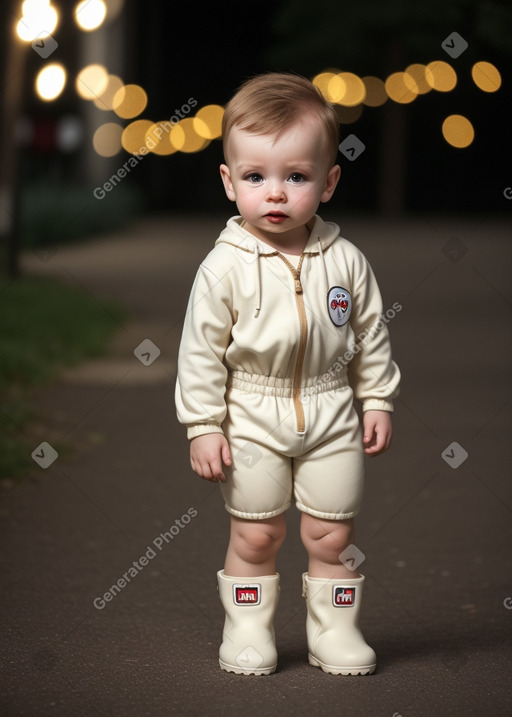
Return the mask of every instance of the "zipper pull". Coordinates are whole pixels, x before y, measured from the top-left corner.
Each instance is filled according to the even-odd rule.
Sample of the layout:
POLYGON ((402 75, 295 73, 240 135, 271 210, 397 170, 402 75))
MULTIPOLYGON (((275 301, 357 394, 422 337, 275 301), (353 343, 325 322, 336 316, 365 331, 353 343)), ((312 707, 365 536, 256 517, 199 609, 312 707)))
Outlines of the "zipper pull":
POLYGON ((295 279, 295 290, 297 294, 302 294, 303 292, 302 286, 300 280, 300 279, 296 274, 295 279))

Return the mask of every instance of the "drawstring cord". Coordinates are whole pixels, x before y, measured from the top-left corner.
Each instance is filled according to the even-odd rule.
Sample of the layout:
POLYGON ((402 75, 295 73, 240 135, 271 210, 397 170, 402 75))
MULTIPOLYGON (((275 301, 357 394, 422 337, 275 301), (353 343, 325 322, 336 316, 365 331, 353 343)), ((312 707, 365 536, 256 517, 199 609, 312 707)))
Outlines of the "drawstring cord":
POLYGON ((257 275, 256 280, 256 304, 255 309, 254 318, 258 318, 261 306, 261 278, 260 255, 259 247, 257 243, 255 243, 254 252, 256 264, 256 271, 257 275))
POLYGON ((318 249, 319 253, 322 263, 323 270, 325 282, 326 291, 326 295, 329 291, 329 283, 326 265, 320 237, 318 239, 318 249))

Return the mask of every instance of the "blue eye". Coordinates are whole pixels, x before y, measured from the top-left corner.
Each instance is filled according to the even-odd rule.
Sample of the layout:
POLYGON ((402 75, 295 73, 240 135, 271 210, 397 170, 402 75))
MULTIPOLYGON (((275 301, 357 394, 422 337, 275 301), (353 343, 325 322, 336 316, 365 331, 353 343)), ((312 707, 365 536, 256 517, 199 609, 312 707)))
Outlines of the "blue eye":
POLYGON ((295 172, 290 175, 289 179, 291 183, 298 184, 302 183, 305 179, 304 175, 300 173, 296 172, 295 172))
POLYGON ((246 179, 251 183, 260 183, 262 180, 262 176, 258 173, 252 173, 248 175, 247 175, 246 179))

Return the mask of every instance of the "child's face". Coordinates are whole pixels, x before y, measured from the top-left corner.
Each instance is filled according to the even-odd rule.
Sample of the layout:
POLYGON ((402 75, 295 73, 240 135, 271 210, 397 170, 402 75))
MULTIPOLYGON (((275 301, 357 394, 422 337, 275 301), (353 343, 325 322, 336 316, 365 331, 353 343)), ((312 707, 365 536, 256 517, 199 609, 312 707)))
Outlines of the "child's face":
POLYGON ((259 238, 278 249, 305 244, 309 233, 305 226, 315 213, 320 203, 328 201, 333 193, 340 175, 339 165, 330 166, 327 140, 324 128, 314 115, 306 115, 278 137, 251 134, 236 127, 230 131, 226 152, 228 165, 221 165, 220 170, 226 193, 229 199, 236 202, 239 212, 246 222, 246 228, 259 238))

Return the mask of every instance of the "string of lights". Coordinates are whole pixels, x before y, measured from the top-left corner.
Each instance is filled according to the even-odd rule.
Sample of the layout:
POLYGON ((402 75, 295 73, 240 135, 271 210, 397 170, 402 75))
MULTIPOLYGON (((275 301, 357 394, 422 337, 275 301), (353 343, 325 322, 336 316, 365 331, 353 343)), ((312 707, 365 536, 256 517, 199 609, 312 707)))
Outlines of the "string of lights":
MULTIPOLYGON (((112 74, 101 64, 89 64, 80 70, 75 80, 75 89, 81 100, 93 102, 98 109, 116 114, 115 120, 102 123, 96 130, 92 138, 92 145, 98 156, 113 157, 123 150, 133 155, 149 152, 164 157, 178 152, 191 153, 202 151, 214 140, 221 138, 222 105, 212 104, 201 107, 193 117, 189 116, 190 106, 198 103, 192 98, 168 120, 149 120, 141 117, 148 105, 148 96, 143 87, 133 83, 126 84, 119 76, 112 74), (130 120, 125 127, 119 120, 130 120)), ((458 80, 456 71, 447 61, 437 59, 425 65, 417 63, 409 65, 404 71, 394 72, 384 79, 374 76, 360 77, 354 73, 335 69, 325 70, 313 77, 312 81, 326 98, 336 106, 342 124, 354 124, 361 116, 365 107, 377 108, 389 101, 407 106, 429 92, 449 93, 456 88, 458 80)), ((17 25, 17 33, 22 40, 42 49, 56 42, 52 35, 58 25, 59 15, 49 0, 26 0, 22 5, 23 15, 17 25)), ((82 31, 91 32, 100 28, 110 12, 119 12, 122 1, 106 3, 102 0, 84 0, 75 7, 74 18, 82 31)), ((62 64, 51 61, 40 70, 35 80, 35 90, 41 101, 50 102, 57 100, 63 91, 68 80, 66 71, 62 64)), ((471 145, 475 136, 474 126, 468 118, 459 114, 451 114, 444 119, 441 129, 445 141, 453 147, 461 149, 471 145)), ((477 88, 486 93, 496 92, 501 87, 501 74, 491 62, 479 61, 474 64, 471 70, 472 79, 477 88)))

